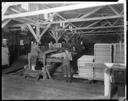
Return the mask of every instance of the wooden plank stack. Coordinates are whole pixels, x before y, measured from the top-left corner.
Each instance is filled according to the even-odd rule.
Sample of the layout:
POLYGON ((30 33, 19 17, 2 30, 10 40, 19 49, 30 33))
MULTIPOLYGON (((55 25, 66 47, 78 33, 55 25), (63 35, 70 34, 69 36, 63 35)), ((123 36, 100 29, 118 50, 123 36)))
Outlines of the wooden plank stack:
POLYGON ((104 79, 104 72, 106 65, 105 67, 104 63, 94 63, 93 68, 94 68, 93 72, 94 80, 99 80, 103 81, 104 79))
POLYGON ((78 59, 78 61, 77 61, 78 63, 77 63, 78 64, 78 73, 79 73, 79 76, 80 78, 89 79, 89 80, 93 80, 93 65, 91 65, 90 63, 93 63, 93 58, 94 58, 94 56, 90 56, 90 55, 84 55, 78 59), (89 63, 89 64, 88 64, 89 63))
POLYGON ((104 78, 104 70, 106 66, 104 64, 105 62, 109 62, 110 64, 112 61, 112 45, 110 44, 102 43, 98 43, 94 45, 94 60, 95 58, 94 62, 95 60, 94 69, 94 80, 102 80, 103 82, 104 78))
POLYGON ((113 53, 114 51, 113 56, 113 62, 116 63, 124 63, 124 44, 122 43, 117 43, 112 45, 114 46, 114 50, 113 53))

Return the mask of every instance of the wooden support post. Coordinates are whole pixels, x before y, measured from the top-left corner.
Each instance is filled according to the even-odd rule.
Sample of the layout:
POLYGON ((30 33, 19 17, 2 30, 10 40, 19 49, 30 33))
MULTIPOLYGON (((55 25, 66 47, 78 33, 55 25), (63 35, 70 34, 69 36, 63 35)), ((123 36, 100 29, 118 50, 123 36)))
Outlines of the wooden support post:
POLYGON ((111 95, 111 86, 110 73, 110 69, 108 68, 106 68, 104 74, 104 96, 110 99, 111 95))

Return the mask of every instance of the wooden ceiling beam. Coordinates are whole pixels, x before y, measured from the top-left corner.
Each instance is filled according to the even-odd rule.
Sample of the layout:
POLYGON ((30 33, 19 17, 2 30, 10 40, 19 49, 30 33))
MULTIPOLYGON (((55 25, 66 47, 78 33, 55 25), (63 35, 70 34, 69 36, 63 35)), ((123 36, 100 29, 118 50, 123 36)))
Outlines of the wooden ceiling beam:
MULTIPOLYGON (((121 25, 119 26, 107 26, 95 27, 89 27, 91 28, 86 27, 74 28, 72 30, 78 30, 91 29, 100 29, 113 28, 121 28, 125 26, 121 25)), ((54 29, 57 31, 65 30, 69 30, 71 29, 54 29)))
MULTIPOLYGON (((30 22, 34 25, 36 25, 36 22, 28 18, 19 18, 25 20, 26 20, 30 22)), ((17 13, 21 13, 21 12, 13 8, 11 8, 11 10, 17 13)), ((13 20, 15 20, 14 18, 13 20)))
MULTIPOLYGON (((100 34, 99 33, 111 33, 120 34, 120 33, 124 34, 124 31, 97 31, 95 32, 76 32, 76 34, 90 34, 91 35, 96 33, 100 34)), ((70 33, 70 32, 69 31, 69 33, 70 33)), ((104 35, 105 34, 103 34, 103 35, 104 35)))
MULTIPOLYGON (((17 14, 13 14, 4 16, 4 19, 16 18, 20 17, 33 16, 43 14, 52 13, 66 11, 74 10, 79 9, 91 7, 95 7, 96 6, 95 3, 90 3, 90 5, 85 4, 87 3, 83 3, 81 4, 70 5, 68 6, 58 7, 54 8, 41 10, 28 12, 17 14)), ((110 4, 119 4, 117 3, 112 3, 108 2, 103 4, 101 1, 101 3, 99 2, 97 6, 102 6, 110 4)))
MULTIPOLYGON (((98 17, 90 18, 86 18, 82 19, 84 18, 80 19, 81 18, 68 19, 64 21, 56 21, 50 22, 52 24, 64 23, 77 22, 87 21, 91 21, 95 20, 93 21, 97 20, 110 19, 123 18, 125 16, 105 16, 103 17, 98 17)), ((39 24, 48 24, 49 22, 45 22, 45 21, 42 23, 39 24)))

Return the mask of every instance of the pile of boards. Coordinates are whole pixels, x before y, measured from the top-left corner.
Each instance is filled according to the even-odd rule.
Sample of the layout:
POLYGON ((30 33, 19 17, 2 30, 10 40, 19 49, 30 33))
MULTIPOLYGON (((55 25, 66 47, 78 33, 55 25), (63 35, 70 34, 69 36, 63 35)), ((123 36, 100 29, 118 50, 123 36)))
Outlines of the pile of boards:
POLYGON ((92 64, 89 63, 93 63, 93 60, 94 56, 84 55, 83 56, 79 58, 77 62, 78 62, 78 73, 79 77, 84 78, 91 80, 93 80, 93 68, 92 64))
POLYGON ((94 56, 86 55, 84 55, 78 59, 77 63, 78 65, 78 73, 79 77, 91 80, 99 80, 103 81, 104 79, 104 71, 106 67, 104 64, 105 63, 124 63, 124 44, 117 43, 113 44, 99 43, 98 43, 94 45, 94 56))

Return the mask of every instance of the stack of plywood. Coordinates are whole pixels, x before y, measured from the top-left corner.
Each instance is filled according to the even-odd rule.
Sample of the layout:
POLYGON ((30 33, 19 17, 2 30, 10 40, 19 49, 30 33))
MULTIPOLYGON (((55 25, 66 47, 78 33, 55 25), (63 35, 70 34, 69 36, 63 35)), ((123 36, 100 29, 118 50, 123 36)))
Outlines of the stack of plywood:
POLYGON ((104 79, 104 72, 106 65, 105 67, 104 63, 94 63, 93 68, 94 68, 93 72, 94 78, 94 80, 99 80, 103 81, 104 79))
POLYGON ((94 80, 104 80, 104 70, 106 66, 105 67, 104 63, 108 63, 106 62, 111 63, 112 61, 112 45, 111 44, 101 43, 97 43, 96 45, 95 43, 94 50, 94 62, 95 60, 94 69, 94 80))
POLYGON ((112 45, 110 44, 106 44, 102 43, 98 44, 100 43, 96 44, 95 43, 94 50, 94 56, 95 62, 102 62, 100 63, 107 62, 112 62, 112 45))
POLYGON ((79 76, 81 78, 92 80, 93 79, 93 65, 92 65, 93 64, 93 58, 94 58, 94 56, 90 56, 90 55, 84 55, 78 59, 77 63, 78 62, 78 73, 79 73, 79 76), (92 63, 92 64, 91 63, 92 63))
POLYGON ((122 43, 123 44, 119 43, 115 43, 117 44, 113 44, 114 48, 114 49, 113 53, 114 51, 113 56, 113 62, 116 63, 124 63, 124 44, 122 43))

